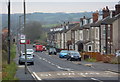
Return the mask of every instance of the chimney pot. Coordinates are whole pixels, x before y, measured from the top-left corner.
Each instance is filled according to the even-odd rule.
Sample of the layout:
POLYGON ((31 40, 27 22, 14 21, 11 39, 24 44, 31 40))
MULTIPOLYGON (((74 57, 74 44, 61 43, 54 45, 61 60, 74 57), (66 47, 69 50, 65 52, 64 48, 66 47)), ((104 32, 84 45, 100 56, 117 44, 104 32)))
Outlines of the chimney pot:
POLYGON ((115 5, 116 12, 116 15, 120 13, 120 3, 119 1, 117 5, 115 5))
POLYGON ((97 22, 98 21, 98 17, 99 13, 98 12, 94 12, 96 13, 93 13, 93 22, 97 22))
POLYGON ((108 8, 108 6, 106 6, 106 10, 104 7, 102 11, 103 13, 103 18, 108 17, 106 16, 110 16, 110 12, 108 8))

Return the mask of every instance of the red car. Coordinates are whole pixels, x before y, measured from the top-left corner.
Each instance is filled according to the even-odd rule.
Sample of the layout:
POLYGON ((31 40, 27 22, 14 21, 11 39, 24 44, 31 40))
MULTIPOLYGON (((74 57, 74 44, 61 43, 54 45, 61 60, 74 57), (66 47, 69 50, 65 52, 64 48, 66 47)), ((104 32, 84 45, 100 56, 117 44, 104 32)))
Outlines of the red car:
POLYGON ((43 45, 35 45, 36 51, 37 53, 37 51, 41 51, 42 53, 43 49, 43 45))

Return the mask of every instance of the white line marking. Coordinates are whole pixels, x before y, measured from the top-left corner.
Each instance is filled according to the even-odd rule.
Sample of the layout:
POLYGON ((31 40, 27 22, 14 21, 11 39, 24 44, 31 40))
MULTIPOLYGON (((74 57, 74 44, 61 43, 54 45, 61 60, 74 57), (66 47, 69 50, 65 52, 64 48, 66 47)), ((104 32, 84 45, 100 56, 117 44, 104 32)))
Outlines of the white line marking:
POLYGON ((24 65, 20 65, 17 67, 24 67, 24 65))
POLYGON ((99 79, 91 78, 93 80, 97 80, 99 79))
POLYGON ((86 77, 85 75, 81 74, 81 76, 86 77))
POLYGON ((35 79, 35 76, 32 74, 31 74, 34 79, 35 79))
POLYGON ((105 71, 105 72, 114 74, 118 74, 119 73, 115 73, 110 71, 105 71))
POLYGON ((91 78, 93 80, 99 81, 100 82, 104 82, 99 80, 98 79, 92 78, 91 78))
POLYGON ((42 80, 41 77, 40 79, 34 71, 33 73, 38 80, 42 80))

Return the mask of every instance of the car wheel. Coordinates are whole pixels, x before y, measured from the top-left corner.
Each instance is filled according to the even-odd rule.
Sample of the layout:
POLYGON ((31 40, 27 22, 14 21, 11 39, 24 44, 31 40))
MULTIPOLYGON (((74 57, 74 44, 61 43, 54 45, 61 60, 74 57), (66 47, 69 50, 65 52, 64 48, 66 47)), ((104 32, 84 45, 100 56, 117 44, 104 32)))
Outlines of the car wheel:
POLYGON ((66 59, 69 60, 69 58, 66 59))
POLYGON ((79 61, 81 61, 81 58, 79 58, 79 61))
POLYGON ((19 65, 23 65, 22 64, 19 60, 18 64, 19 62, 19 65))
POLYGON ((32 62, 31 65, 34 65, 34 62, 32 62))
POLYGON ((70 60, 71 61, 72 61, 71 57, 70 60))

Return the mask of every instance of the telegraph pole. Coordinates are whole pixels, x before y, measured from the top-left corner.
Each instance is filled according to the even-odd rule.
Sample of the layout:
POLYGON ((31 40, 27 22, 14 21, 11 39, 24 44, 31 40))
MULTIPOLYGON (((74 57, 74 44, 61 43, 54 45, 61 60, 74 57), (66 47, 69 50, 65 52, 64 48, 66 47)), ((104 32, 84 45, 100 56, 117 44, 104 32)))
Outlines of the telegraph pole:
POLYGON ((8 5, 8 64, 10 64, 10 0, 9 0, 8 5))
MULTIPOLYGON (((26 46, 26 36, 25 39, 25 45, 24 43, 25 47, 25 74, 27 74, 27 59, 26 46)), ((26 21, 26 11, 25 0, 24 1, 24 33, 25 33, 26 21)))

